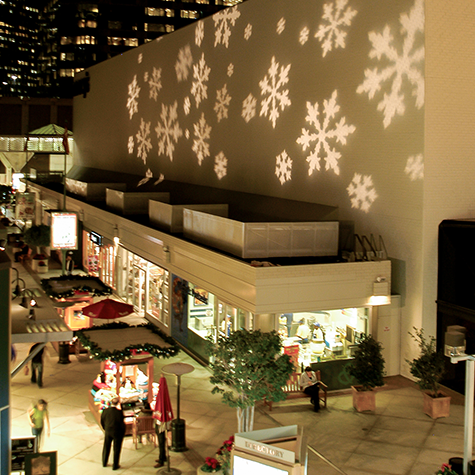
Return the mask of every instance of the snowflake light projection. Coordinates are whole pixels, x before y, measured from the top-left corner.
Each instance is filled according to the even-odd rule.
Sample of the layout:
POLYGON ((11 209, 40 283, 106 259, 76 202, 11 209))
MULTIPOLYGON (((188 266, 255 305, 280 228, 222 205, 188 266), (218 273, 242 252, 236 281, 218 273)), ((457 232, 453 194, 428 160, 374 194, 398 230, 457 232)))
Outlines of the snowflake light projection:
POLYGON ((228 107, 232 98, 229 95, 227 91, 227 85, 225 84, 221 90, 217 90, 217 99, 215 103, 214 110, 216 112, 218 123, 224 118, 228 118, 228 107))
POLYGON ((198 65, 193 65, 193 77, 194 79, 192 83, 191 93, 195 98, 196 103, 197 107, 204 98, 207 98, 207 86, 206 82, 209 81, 209 75, 211 70, 206 64, 204 57, 204 52, 202 55, 198 65))
POLYGON ((299 43, 302 45, 306 44, 309 38, 309 34, 310 32, 308 27, 304 27, 300 32, 299 37, 299 43))
POLYGON ((158 140, 158 155, 166 154, 173 162, 173 153, 175 149, 175 144, 182 135, 183 133, 177 120, 178 118, 177 109, 178 105, 176 100, 173 105, 167 106, 163 104, 160 116, 161 122, 159 121, 155 130, 158 140))
POLYGON ((372 59, 377 59, 381 64, 381 68, 365 69, 365 79, 362 84, 357 87, 357 93, 367 93, 370 100, 380 91, 384 92, 382 100, 378 103, 377 110, 382 111, 384 116, 383 125, 387 128, 396 114, 402 116, 405 112, 405 94, 402 87, 406 81, 412 90, 412 94, 415 98, 415 107, 420 110, 424 104, 424 73, 423 62, 425 54, 423 43, 416 47, 416 36, 423 39, 424 25, 424 0, 417 0, 409 13, 400 15, 401 30, 403 40, 400 53, 398 49, 399 43, 393 44, 394 38, 388 25, 386 25, 382 33, 369 32, 369 38, 373 46, 368 56, 372 59), (386 82, 390 82, 388 87, 389 93, 382 88, 386 82))
POLYGON ((141 64, 143 59, 143 57, 142 53, 140 53, 137 58, 138 64, 141 64))
POLYGON ((142 159, 145 165, 148 154, 152 147, 151 141, 149 135, 150 137, 150 128, 151 122, 145 122, 142 118, 139 130, 135 136, 137 141, 137 157, 142 159))
POLYGON ((242 116, 246 122, 247 124, 256 114, 256 109, 257 101, 255 97, 250 93, 243 102, 242 112, 242 116))
POLYGON ((214 170, 216 174, 218 179, 221 180, 227 173, 227 159, 222 151, 219 154, 215 156, 215 161, 214 170))
POLYGON ((325 170, 331 169, 339 176, 339 165, 338 161, 341 157, 341 153, 330 145, 331 141, 339 142, 341 145, 345 145, 347 137, 356 130, 355 126, 346 124, 346 120, 344 116, 336 123, 336 119, 341 107, 337 103, 337 89, 332 94, 331 99, 323 101, 323 117, 320 123, 318 118, 319 114, 319 107, 318 102, 313 105, 307 101, 307 115, 305 119, 308 123, 315 126, 316 131, 312 133, 309 130, 302 128, 302 135, 295 141, 302 146, 304 152, 315 142, 315 146, 313 150, 306 159, 309 164, 308 174, 311 175, 314 170, 320 170, 320 160, 322 157, 325 161, 325 170))
POLYGON ((146 183, 152 178, 153 178, 153 174, 151 170, 149 168, 146 172, 145 177, 139 181, 137 187, 141 186, 146 183))
POLYGON ((128 93, 127 104, 126 106, 129 111, 129 119, 132 119, 133 115, 138 112, 138 102, 139 94, 141 89, 138 85, 137 80, 137 76, 135 75, 132 82, 128 86, 128 93))
POLYGON ((150 89, 149 97, 155 100, 156 101, 158 96, 158 92, 162 89, 161 76, 161 68, 157 69, 158 68, 153 67, 152 77, 148 80, 148 82, 150 89))
POLYGON ((279 36, 285 29, 286 23, 286 22, 285 18, 282 17, 278 22, 277 25, 276 31, 279 36))
POLYGON ((154 185, 156 185, 162 182, 165 178, 163 173, 162 172, 159 176, 159 177, 154 183, 154 185))
POLYGON ((129 136, 128 141, 127 148, 128 146, 128 152, 129 154, 133 154, 134 148, 134 140, 133 136, 129 136))
POLYGON ((327 3, 323 5, 324 12, 322 18, 323 23, 319 25, 317 32, 315 36, 322 44, 322 56, 325 57, 328 52, 332 50, 333 45, 337 48, 345 48, 345 40, 348 33, 341 28, 350 26, 352 20, 357 13, 357 11, 347 6, 348 0, 337 0, 332 3, 327 3))
POLYGON ((185 115, 189 115, 189 114, 191 110, 191 102, 189 96, 186 96, 184 100, 183 107, 185 114, 185 115))
POLYGON ((276 164, 275 173, 281 184, 282 185, 287 181, 291 180, 292 161, 285 150, 276 157, 276 164))
POLYGON ((143 80, 145 83, 148 82, 148 78, 149 78, 148 72, 144 72, 144 76, 143 80))
POLYGON ((178 58, 175 64, 175 69, 178 82, 180 82, 188 79, 189 72, 191 68, 193 59, 190 46, 189 44, 179 50, 178 54, 178 58))
POLYGON ((413 181, 424 178, 424 162, 422 154, 419 154, 415 156, 410 156, 407 161, 406 166, 404 171, 409 177, 411 181, 413 181))
POLYGON ((228 65, 227 72, 228 77, 231 77, 233 75, 234 71, 234 67, 233 63, 231 63, 228 65))
POLYGON ((195 30, 195 44, 199 47, 201 47, 201 44, 204 38, 204 25, 203 21, 198 21, 195 30))
POLYGON ((241 16, 240 12, 236 6, 224 9, 213 15, 213 18, 215 26, 215 40, 214 44, 215 48, 220 43, 228 48, 229 44, 229 39, 231 35, 231 31, 230 27, 235 25, 236 21, 241 16))
POLYGON ((204 114, 203 112, 200 119, 197 123, 193 124, 195 138, 193 142, 192 151, 196 153, 200 167, 202 162, 205 157, 210 156, 209 145, 210 144, 206 141, 210 139, 210 135, 212 127, 207 125, 204 114))
POLYGON ((355 173, 351 183, 347 188, 348 194, 350 198, 352 208, 360 209, 367 213, 370 207, 377 197, 378 196, 374 188, 371 176, 355 173))
POLYGON ((248 23, 244 31, 244 36, 245 40, 249 40, 252 34, 252 25, 248 23))
POLYGON ((261 105, 260 116, 269 116, 269 119, 272 123, 274 129, 275 127, 276 121, 279 116, 279 108, 282 112, 285 107, 290 105, 291 102, 288 96, 289 90, 287 89, 283 89, 283 86, 288 83, 289 80, 288 75, 291 65, 281 66, 279 72, 279 63, 277 63, 274 55, 271 60, 271 65, 266 76, 259 83, 261 91, 261 95, 269 95, 261 101, 261 105))

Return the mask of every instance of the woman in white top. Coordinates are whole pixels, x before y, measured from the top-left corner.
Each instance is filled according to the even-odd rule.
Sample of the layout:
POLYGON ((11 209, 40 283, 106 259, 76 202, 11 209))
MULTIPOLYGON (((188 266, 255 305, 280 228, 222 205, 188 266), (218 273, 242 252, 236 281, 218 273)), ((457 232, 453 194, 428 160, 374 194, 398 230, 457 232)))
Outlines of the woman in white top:
POLYGON ((311 367, 306 367, 300 378, 299 384, 304 393, 308 394, 311 398, 311 402, 314 406, 314 411, 318 412, 320 407, 319 404, 319 383, 315 373, 312 371, 311 367))

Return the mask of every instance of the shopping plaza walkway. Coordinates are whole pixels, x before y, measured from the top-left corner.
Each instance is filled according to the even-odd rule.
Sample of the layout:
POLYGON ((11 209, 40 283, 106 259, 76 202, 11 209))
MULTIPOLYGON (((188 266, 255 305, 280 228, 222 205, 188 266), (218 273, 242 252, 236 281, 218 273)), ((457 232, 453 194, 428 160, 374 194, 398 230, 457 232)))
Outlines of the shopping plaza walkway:
MULTIPOLYGON (((462 396, 454 394, 450 417, 434 420, 422 413, 422 396, 413 383, 402 377, 391 377, 377 395, 377 409, 375 413, 356 413, 352 406, 351 395, 346 391, 330 394, 327 408, 315 414, 307 399, 296 399, 274 404, 272 412, 262 404, 257 405, 254 429, 296 424, 303 427, 308 446, 308 475, 377 474, 431 475, 452 457, 463 457, 464 409, 462 396)), ((27 419, 27 408, 40 397, 48 402, 52 430, 50 438, 46 438, 42 451, 57 451, 58 475, 101 474, 112 472, 111 467, 103 468, 101 462, 103 433, 88 408, 88 392, 100 369, 100 363, 83 356, 70 356, 70 364, 58 364, 58 354, 49 343, 45 352, 44 387, 38 389, 22 371, 13 378, 11 384, 11 403, 12 437, 30 436, 30 429, 27 419)), ((222 443, 237 430, 236 411, 220 402, 220 395, 211 395, 210 372, 182 351, 174 358, 154 361, 155 382, 160 378, 161 367, 172 362, 185 362, 193 365, 195 370, 181 378, 180 417, 186 421, 186 444, 189 450, 181 453, 171 452, 171 467, 181 470, 184 475, 194 475, 206 456, 213 456, 222 443)), ((136 448, 129 436, 124 442, 121 458, 121 469, 113 473, 128 475, 139 474, 154 474, 158 471, 152 467, 159 451, 145 441, 136 448)), ((60 275, 58 267, 40 276, 33 275, 27 265, 13 264, 18 268, 28 287, 38 286, 38 277, 42 278, 60 275)), ((167 380, 176 417, 176 384, 173 376, 167 376, 167 380)), ((28 354, 29 344, 16 344, 17 364, 28 354)), ((134 323, 140 320, 134 315, 128 319, 134 323)))

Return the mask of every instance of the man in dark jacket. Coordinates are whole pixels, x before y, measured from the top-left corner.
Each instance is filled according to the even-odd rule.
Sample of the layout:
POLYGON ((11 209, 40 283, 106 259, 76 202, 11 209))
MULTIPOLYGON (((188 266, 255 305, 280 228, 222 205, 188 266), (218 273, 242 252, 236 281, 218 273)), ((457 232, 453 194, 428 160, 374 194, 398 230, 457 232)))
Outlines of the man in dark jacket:
POLYGON ((111 401, 111 406, 103 411, 101 417, 101 425, 105 432, 104 443, 102 457, 103 467, 107 466, 109 456, 111 449, 112 440, 114 444, 113 463, 113 470, 118 470, 120 467, 119 463, 122 444, 126 429, 123 412, 120 406, 120 401, 118 396, 111 401))

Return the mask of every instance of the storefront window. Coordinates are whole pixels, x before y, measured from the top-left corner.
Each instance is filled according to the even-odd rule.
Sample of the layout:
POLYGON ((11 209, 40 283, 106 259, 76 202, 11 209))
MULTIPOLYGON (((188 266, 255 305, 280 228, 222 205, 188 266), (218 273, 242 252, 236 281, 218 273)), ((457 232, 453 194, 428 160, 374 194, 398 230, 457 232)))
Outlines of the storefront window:
POLYGON ((295 356, 298 360, 299 365, 308 365, 312 363, 352 357, 355 349, 362 336, 368 333, 370 309, 362 306, 362 308, 353 308, 323 311, 292 313, 284 313, 279 316, 279 332, 283 339, 284 351, 295 356))
POLYGON ((114 245, 105 243, 98 245, 90 239, 91 237, 91 233, 84 230, 83 239, 83 265, 89 274, 98 277, 106 284, 115 289, 117 288, 117 284, 115 280, 115 268, 116 250, 114 245))
POLYGON ((148 302, 147 313, 154 318, 168 326, 168 305, 169 283, 169 272, 158 266, 149 263, 148 276, 148 302))
POLYGON ((205 340, 207 336, 215 334, 214 306, 215 304, 215 296, 204 290, 194 286, 190 285, 192 291, 188 298, 188 307, 189 311, 188 328, 205 340))

